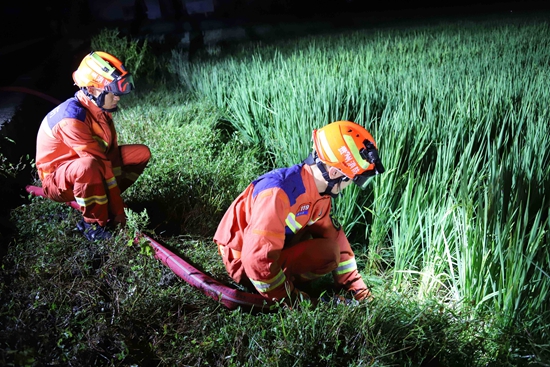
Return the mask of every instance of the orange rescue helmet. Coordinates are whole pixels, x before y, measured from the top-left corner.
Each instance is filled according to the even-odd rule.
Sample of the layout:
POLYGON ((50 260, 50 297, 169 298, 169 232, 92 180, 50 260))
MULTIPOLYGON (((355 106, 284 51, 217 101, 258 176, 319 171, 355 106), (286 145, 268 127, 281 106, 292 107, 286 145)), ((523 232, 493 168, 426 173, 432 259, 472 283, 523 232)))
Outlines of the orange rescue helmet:
POLYGON ((377 174, 383 173, 385 170, 379 157, 376 144, 371 134, 363 127, 355 122, 347 121, 336 121, 321 128, 313 131, 313 135, 314 149, 318 159, 325 164, 337 168, 348 178, 363 189, 365 188, 369 178, 377 174))
POLYGON ((107 92, 113 93, 117 95, 129 94, 135 88, 132 75, 128 72, 121 61, 111 54, 101 51, 94 51, 84 57, 79 66, 72 76, 76 85, 81 88, 90 86, 103 89, 107 92))

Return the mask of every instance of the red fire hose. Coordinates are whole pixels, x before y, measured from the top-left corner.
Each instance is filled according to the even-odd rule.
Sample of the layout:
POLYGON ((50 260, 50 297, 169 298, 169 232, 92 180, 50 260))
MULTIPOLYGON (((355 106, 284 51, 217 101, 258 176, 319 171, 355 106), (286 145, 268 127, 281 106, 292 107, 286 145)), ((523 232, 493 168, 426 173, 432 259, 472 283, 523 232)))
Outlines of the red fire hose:
POLYGON ((59 104, 62 102, 54 98, 41 92, 29 88, 23 87, 13 86, 10 86, 6 87, 0 87, 0 91, 7 92, 24 93, 34 95, 41 98, 46 100, 54 104, 59 104))
MULTIPOLYGON (((219 302, 229 309, 232 310, 239 308, 255 311, 268 311, 274 303, 269 303, 260 295, 243 292, 227 286, 214 279, 200 271, 169 250, 151 237, 142 233, 141 236, 149 241, 155 253, 155 258, 159 260, 187 283, 203 292, 207 296, 219 302)), ((25 190, 31 195, 45 197, 42 188, 36 186, 28 185, 25 190)), ((80 211, 80 207, 74 200, 66 204, 80 211)))

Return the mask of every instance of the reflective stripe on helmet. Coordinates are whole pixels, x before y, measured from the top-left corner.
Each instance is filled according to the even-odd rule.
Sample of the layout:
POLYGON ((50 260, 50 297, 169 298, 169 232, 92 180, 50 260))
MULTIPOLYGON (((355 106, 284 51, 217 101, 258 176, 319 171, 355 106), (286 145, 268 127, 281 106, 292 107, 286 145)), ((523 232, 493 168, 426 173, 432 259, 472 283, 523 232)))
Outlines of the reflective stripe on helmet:
MULTIPOLYGON (((90 55, 97 63, 100 67, 102 72, 105 73, 102 75, 108 78, 113 78, 110 80, 112 80, 116 77, 112 75, 114 74, 112 73, 116 71, 116 68, 112 66, 107 62, 100 57, 97 53, 93 52, 90 55)), ((96 69, 91 65, 94 70, 96 69)))
POLYGON ((324 155, 326 154, 331 162, 336 162, 339 160, 338 159, 332 150, 325 133, 325 131, 319 131, 317 135, 318 138, 322 148, 323 154, 324 155))
POLYGON ((343 137, 347 145, 349 150, 353 157, 355 161, 359 164, 361 168, 366 169, 370 166, 370 163, 363 159, 356 144, 354 140, 351 136, 347 135, 344 135, 343 137))

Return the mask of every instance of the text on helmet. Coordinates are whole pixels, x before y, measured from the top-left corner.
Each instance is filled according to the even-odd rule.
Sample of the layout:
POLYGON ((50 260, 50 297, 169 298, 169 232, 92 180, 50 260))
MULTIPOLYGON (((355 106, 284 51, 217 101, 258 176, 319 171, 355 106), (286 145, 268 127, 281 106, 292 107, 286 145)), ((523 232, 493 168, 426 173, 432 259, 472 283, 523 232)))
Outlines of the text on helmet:
POLYGON ((344 162, 345 164, 350 170, 354 175, 359 173, 361 171, 356 162, 353 156, 347 147, 346 145, 339 147, 338 151, 344 158, 344 162))

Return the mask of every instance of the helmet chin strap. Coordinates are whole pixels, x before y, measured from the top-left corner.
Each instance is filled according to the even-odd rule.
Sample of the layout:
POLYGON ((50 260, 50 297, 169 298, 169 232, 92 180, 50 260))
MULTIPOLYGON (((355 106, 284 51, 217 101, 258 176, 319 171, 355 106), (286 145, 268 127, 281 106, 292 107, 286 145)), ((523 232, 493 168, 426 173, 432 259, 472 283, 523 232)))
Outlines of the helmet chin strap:
POLYGON ((335 186, 340 184, 344 178, 344 176, 339 177, 334 179, 329 177, 330 176, 324 165, 317 156, 315 152, 310 154, 304 162, 311 165, 311 164, 315 163, 322 174, 327 184, 326 190, 320 194, 323 195, 329 195, 333 198, 337 198, 340 194, 341 190, 338 190, 338 193, 335 194, 331 192, 335 186))
POLYGON ((103 107, 105 103, 105 97, 107 93, 106 91, 102 91, 97 97, 90 93, 86 87, 82 88, 82 89, 86 96, 93 101, 94 101, 97 106, 102 110, 106 112, 113 112, 117 111, 118 107, 118 106, 113 107, 115 108, 107 109, 103 107))

